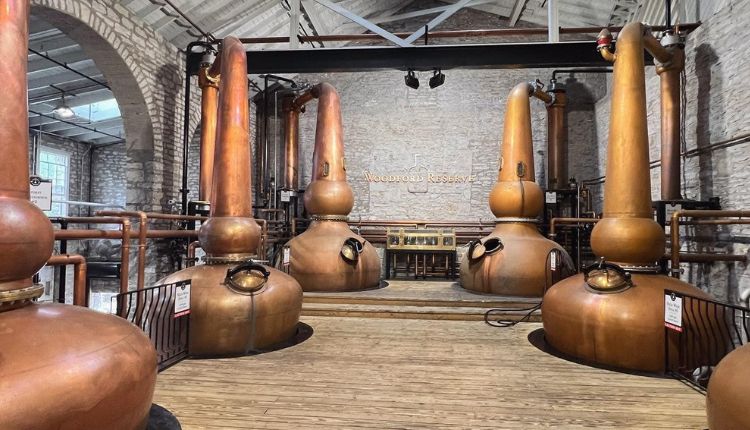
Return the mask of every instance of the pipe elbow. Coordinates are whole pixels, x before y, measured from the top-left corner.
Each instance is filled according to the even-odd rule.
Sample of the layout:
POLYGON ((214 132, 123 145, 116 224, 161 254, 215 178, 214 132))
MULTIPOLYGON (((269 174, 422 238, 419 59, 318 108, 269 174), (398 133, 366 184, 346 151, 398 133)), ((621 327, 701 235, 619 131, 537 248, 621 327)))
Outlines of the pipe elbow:
POLYGON ((323 82, 314 86, 310 91, 310 92, 313 97, 322 101, 326 101, 330 100, 332 102, 339 103, 339 96, 334 86, 327 82, 323 82))

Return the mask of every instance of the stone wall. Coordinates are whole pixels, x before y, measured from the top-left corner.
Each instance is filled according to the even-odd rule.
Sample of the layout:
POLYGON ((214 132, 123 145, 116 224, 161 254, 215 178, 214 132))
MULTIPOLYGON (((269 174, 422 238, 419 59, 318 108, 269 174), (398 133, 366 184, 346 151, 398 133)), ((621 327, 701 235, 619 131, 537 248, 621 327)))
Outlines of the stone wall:
MULTIPOLYGON (((183 95, 184 89, 184 55, 140 19, 114 0, 32 0, 32 13, 60 29, 79 44, 97 65, 110 85, 121 110, 125 131, 127 166, 127 204, 129 208, 160 211, 167 209, 169 200, 179 200, 178 191, 181 187, 183 95)), ((196 115, 191 115, 191 130, 195 129, 196 115)))
MULTIPOLYGON (((348 179, 354 190, 355 204, 351 217, 366 219, 487 220, 494 219, 488 207, 488 197, 497 175, 506 98, 515 84, 536 79, 548 80, 552 70, 538 69, 518 70, 447 70, 445 84, 435 89, 430 89, 427 82, 432 72, 416 72, 422 85, 416 90, 405 87, 403 79, 405 73, 398 71, 381 71, 373 73, 338 73, 298 76, 299 80, 313 83, 327 81, 336 87, 341 98, 348 179), (368 175, 382 176, 403 175, 420 169, 432 176, 433 182, 414 184, 368 180, 368 175), (443 175, 472 177, 473 182, 444 182, 443 175)), ((604 78, 600 75, 560 76, 570 87, 571 123, 593 124, 593 103, 602 90, 604 78)), ((310 182, 317 104, 314 100, 300 119, 300 176, 303 187, 310 182)), ((546 109, 542 102, 531 99, 536 178, 541 185, 546 182, 546 109)), ((595 149, 594 136, 590 126, 570 128, 571 154, 578 154, 581 149, 595 149)), ((574 162, 569 170, 572 176, 581 177, 591 164, 585 157, 571 157, 574 162)))
MULTIPOLYGON (((706 200, 712 197, 719 197, 723 209, 750 209, 750 195, 747 191, 747 184, 750 180, 750 152, 747 138, 737 139, 750 133, 750 105, 745 101, 749 62, 740 42, 750 37, 750 30, 745 23, 750 13, 750 1, 733 0, 706 20, 701 26, 689 35, 685 49, 686 57, 686 89, 685 144, 688 151, 704 148, 702 152, 687 157, 684 162, 683 183, 683 196, 689 199, 706 200), (724 141, 735 141, 739 143, 724 147, 710 148, 724 141)), ((737 263, 683 264, 683 279, 711 292, 722 300, 739 301, 741 294, 750 290, 750 272, 746 265, 737 263)), ((731 226, 691 228, 684 232, 694 239, 683 244, 682 251, 747 254, 750 243, 750 226, 731 226)), ((659 79, 651 66, 646 72, 649 135, 651 160, 658 160, 660 152, 660 128, 659 79)), ((608 95, 596 104, 596 133, 600 148, 606 145, 609 119, 610 99, 608 95)), ((653 199, 660 199, 660 168, 652 168, 651 175, 653 199)), ((607 155, 602 151, 599 157, 599 171, 592 176, 603 175, 607 155)))
POLYGON ((92 152, 92 183, 91 188, 90 201, 97 203, 104 203, 119 206, 125 206, 127 198, 127 182, 126 178, 127 164, 126 149, 124 145, 119 144, 98 148, 94 148, 92 152))

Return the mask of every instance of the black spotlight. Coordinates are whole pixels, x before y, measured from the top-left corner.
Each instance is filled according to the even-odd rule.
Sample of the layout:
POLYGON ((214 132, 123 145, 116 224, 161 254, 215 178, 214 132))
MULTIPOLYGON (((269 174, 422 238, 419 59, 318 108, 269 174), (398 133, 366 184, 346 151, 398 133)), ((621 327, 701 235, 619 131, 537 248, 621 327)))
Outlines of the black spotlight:
POLYGON ((404 79, 407 86, 413 89, 418 89, 419 87, 419 82, 413 70, 409 70, 407 74, 404 79))
POLYGON ((429 85, 431 89, 433 89, 445 83, 445 76, 441 71, 440 69, 436 69, 434 70, 434 74, 429 80, 429 85))

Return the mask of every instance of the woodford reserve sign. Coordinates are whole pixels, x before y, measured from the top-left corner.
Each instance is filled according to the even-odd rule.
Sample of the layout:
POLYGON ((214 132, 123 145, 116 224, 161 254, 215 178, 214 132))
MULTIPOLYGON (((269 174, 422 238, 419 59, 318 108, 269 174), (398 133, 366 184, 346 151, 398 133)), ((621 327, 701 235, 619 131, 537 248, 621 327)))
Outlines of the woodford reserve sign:
POLYGON ((400 172, 392 173, 373 172, 366 169, 363 173, 365 181, 372 184, 380 183, 385 185, 400 184, 406 184, 407 191, 411 193, 428 193, 430 184, 469 184, 475 182, 477 179, 476 175, 470 174, 463 174, 455 172, 435 172, 431 170, 426 166, 418 162, 419 154, 414 154, 414 165, 400 172))
POLYGON ((385 183, 471 183, 476 181, 476 175, 469 175, 453 173, 437 173, 429 172, 386 174, 375 173, 365 170, 364 177, 367 182, 374 183, 382 182, 385 183))

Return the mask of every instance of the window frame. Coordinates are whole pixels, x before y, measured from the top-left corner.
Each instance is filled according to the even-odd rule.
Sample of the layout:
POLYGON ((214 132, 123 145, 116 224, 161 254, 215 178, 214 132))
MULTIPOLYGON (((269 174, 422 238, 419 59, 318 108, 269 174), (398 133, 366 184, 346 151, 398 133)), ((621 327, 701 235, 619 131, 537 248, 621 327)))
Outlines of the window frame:
MULTIPOLYGON (((61 156, 65 158, 65 176, 64 193, 61 198, 64 200, 69 200, 70 193, 71 165, 72 155, 70 152, 41 144, 39 146, 37 158, 36 162, 38 175, 44 179, 48 179, 52 180, 53 188, 53 200, 58 197, 62 196, 58 193, 55 193, 54 190, 56 179, 54 178, 45 177, 41 175, 42 153, 45 153, 57 156, 61 156)), ((64 203, 53 203, 53 209, 55 204, 61 205, 61 213, 54 213, 54 209, 50 211, 45 211, 45 214, 49 216, 68 216, 68 205, 64 203)), ((44 163, 48 163, 57 166, 62 166, 58 163, 53 163, 45 160, 44 163)))

